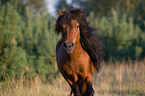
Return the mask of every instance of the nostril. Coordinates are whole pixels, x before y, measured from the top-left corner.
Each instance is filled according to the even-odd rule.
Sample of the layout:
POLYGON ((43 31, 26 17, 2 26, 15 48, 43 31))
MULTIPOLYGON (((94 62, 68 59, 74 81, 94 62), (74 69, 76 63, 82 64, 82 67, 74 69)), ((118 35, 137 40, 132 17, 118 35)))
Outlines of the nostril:
POLYGON ((74 45, 74 43, 72 43, 72 48, 74 45))
POLYGON ((67 48, 67 44, 65 43, 64 42, 64 47, 67 48))

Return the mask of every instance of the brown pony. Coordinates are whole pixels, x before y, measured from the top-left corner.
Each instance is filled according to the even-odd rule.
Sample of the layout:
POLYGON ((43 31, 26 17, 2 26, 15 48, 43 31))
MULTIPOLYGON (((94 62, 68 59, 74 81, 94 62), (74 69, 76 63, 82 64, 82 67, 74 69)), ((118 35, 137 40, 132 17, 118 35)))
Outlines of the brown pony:
POLYGON ((93 81, 92 80, 92 76, 96 69, 98 73, 100 69, 100 62, 103 56, 103 50, 102 52, 103 45, 91 32, 95 30, 92 28, 91 28, 86 20, 86 16, 83 10, 82 9, 78 9, 72 8, 68 11, 66 11, 62 12, 58 11, 59 16, 56 23, 56 27, 55 29, 58 34, 61 33, 62 33, 62 37, 58 42, 56 46, 56 55, 58 68, 63 76, 70 86, 72 90, 70 95, 72 95, 72 91, 74 94, 74 96, 92 96, 94 95, 94 91, 92 85, 93 81))

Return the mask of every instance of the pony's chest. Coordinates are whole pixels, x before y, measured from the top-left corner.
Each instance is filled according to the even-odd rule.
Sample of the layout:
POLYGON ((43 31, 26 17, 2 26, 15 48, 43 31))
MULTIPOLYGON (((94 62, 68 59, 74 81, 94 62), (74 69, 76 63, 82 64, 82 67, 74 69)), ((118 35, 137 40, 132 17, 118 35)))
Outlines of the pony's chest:
POLYGON ((63 61, 63 63, 59 63, 58 67, 60 68, 58 69, 65 71, 66 72, 70 71, 73 72, 71 71, 75 72, 79 72, 80 70, 80 68, 82 64, 81 60, 79 58, 74 60, 73 61, 70 57, 69 59, 63 61))
POLYGON ((72 61, 73 62, 69 62, 62 64, 62 65, 60 69, 61 70, 67 73, 67 74, 76 73, 80 73, 82 68, 81 67, 81 63, 80 62, 72 61))
POLYGON ((71 59, 70 61, 68 60, 64 63, 61 64, 60 69, 61 70, 67 72, 69 74, 71 74, 73 72, 78 74, 83 73, 86 71, 86 72, 89 71, 90 67, 90 60, 89 59, 85 59, 84 57, 84 59, 80 57, 75 57, 78 59, 71 59))
POLYGON ((69 74, 73 72, 78 73, 85 71, 83 70, 88 70, 88 67, 90 70, 90 58, 88 54, 84 51, 80 51, 82 52, 78 54, 70 54, 68 55, 65 51, 62 46, 61 46, 59 50, 57 55, 57 59, 58 67, 61 72, 67 72, 69 74))

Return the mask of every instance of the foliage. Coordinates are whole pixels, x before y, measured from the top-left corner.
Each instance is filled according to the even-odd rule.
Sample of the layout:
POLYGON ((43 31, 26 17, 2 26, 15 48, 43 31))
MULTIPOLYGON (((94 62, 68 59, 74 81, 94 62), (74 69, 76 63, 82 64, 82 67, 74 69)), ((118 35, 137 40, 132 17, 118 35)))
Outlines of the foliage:
POLYGON ((1 14, 0 15, 0 46, 0 80, 10 79, 11 78, 15 77, 15 75, 21 75, 21 74, 25 67, 26 61, 24 61, 25 57, 23 56, 25 53, 26 52, 22 49, 18 47, 17 48, 16 33, 17 35, 19 31, 20 33, 21 26, 19 26, 21 19, 20 15, 17 13, 15 9, 10 5, 8 4, 5 6, 0 7, 0 13, 3 13, 1 14), (23 55, 20 53, 24 53, 23 55), (15 18, 16 17, 18 18, 15 18))
POLYGON ((25 7, 26 6, 30 6, 33 10, 35 12, 39 11, 40 12, 43 10, 47 9, 46 8, 45 0, 0 0, 0 4, 4 5, 8 3, 12 4, 13 6, 18 8, 19 11, 22 11, 25 7))
POLYGON ((9 79, 14 78, 14 77, 18 78, 22 75, 27 78, 33 78, 34 74, 44 77, 46 77, 43 79, 46 79, 48 73, 55 72, 55 48, 56 42, 61 37, 56 36, 53 30, 54 28, 54 21, 49 19, 49 15, 44 11, 41 15, 38 13, 35 15, 28 5, 25 9, 25 12, 23 16, 20 16, 20 15, 14 7, 9 3, 6 3, 8 4, 2 6, 0 11, 4 14, 1 14, 0 19, 1 23, 0 30, 1 30, 0 35, 0 41, 1 39, 0 46, 0 64, 1 68, 0 73, 0 80, 9 79))
POLYGON ((91 12, 89 18, 88 16, 88 20, 92 23, 90 24, 95 27, 97 26, 99 30, 96 33, 102 40, 105 45, 105 49, 106 59, 110 59, 108 58, 111 57, 114 59, 123 60, 123 59, 127 60, 129 57, 134 60, 137 59, 144 58, 140 56, 143 52, 144 46, 143 42, 141 45, 140 41, 145 42, 143 36, 141 35, 144 35, 144 31, 143 33, 137 24, 136 26, 133 22, 133 17, 129 16, 125 13, 122 14, 115 10, 112 10, 112 11, 111 15, 107 17, 103 16, 99 17, 95 17, 93 12, 91 12))
POLYGON ((90 13, 88 12, 92 11, 98 14, 104 15, 108 15, 111 9, 114 8, 114 9, 118 8, 118 7, 122 9, 123 11, 124 12, 128 14, 128 13, 131 14, 135 14, 139 12, 136 12, 140 10, 140 13, 145 14, 141 11, 145 11, 144 9, 145 1, 143 0, 72 0, 74 4, 77 4, 83 8, 87 9, 87 13, 90 13))
POLYGON ((24 26, 20 35, 17 39, 18 41, 18 45, 24 49, 26 50, 27 54, 27 58, 29 66, 34 69, 36 73, 41 75, 45 75, 51 72, 54 72, 55 52, 55 50, 56 40, 60 39, 54 35, 56 34, 53 32, 54 26, 54 21, 49 19, 49 15, 45 14, 45 11, 43 14, 37 13, 35 16, 34 14, 28 5, 25 10, 25 16, 23 18, 25 22, 23 22, 24 24, 24 26))

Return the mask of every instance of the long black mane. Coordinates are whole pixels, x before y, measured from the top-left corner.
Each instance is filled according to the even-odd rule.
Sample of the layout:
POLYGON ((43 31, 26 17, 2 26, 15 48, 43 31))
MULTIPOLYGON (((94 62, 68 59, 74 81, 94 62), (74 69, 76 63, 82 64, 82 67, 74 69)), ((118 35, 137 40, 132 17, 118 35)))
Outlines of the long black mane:
POLYGON ((103 50, 103 45, 101 41, 95 37, 93 33, 92 32, 96 30, 92 28, 88 25, 90 24, 86 21, 86 16, 84 10, 80 9, 72 8, 68 11, 64 11, 62 16, 59 17, 56 22, 56 28, 55 26, 56 33, 58 33, 63 32, 62 25, 63 24, 71 25, 70 22, 73 18, 73 20, 77 20, 78 21, 80 25, 79 24, 80 30, 80 40, 82 47, 89 55, 94 65, 94 66, 99 73, 100 67, 101 69, 100 62, 102 59, 104 55, 103 50))

